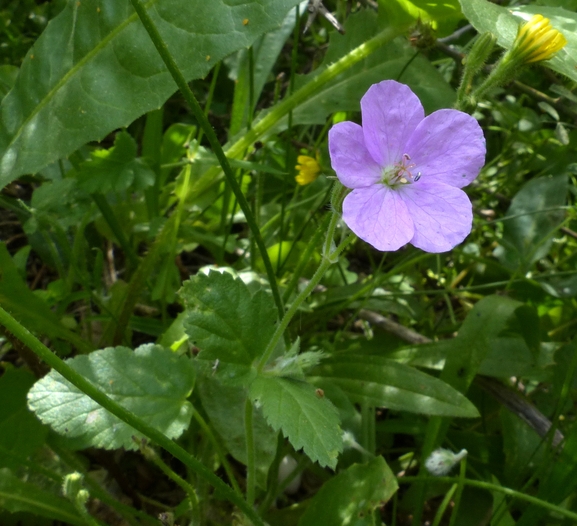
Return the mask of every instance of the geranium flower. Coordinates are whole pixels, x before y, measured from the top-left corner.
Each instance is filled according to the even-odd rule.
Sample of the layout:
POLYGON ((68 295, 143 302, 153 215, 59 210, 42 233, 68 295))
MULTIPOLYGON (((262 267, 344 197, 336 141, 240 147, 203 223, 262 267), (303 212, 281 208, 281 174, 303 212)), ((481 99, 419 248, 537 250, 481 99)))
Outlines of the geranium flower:
POLYGON ((476 120, 466 113, 449 109, 439 110, 426 117, 419 99, 406 85, 393 81, 384 81, 370 87, 361 100, 362 127, 352 122, 337 123, 329 132, 329 149, 332 166, 342 184, 352 190, 343 201, 343 220, 356 235, 379 250, 392 252, 409 243, 428 252, 444 252, 461 243, 470 232, 472 225, 472 205, 467 195, 460 189, 475 179, 484 163, 486 150, 483 132, 476 120))

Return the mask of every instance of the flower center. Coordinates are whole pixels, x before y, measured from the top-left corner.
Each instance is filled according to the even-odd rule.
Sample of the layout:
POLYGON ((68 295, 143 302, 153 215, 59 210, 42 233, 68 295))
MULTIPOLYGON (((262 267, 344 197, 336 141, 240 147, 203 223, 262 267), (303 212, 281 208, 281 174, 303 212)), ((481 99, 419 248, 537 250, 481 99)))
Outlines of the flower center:
POLYGON ((404 153, 400 161, 394 164, 392 168, 384 168, 381 182, 386 185, 393 188, 404 184, 408 184, 416 182, 421 178, 421 171, 413 175, 412 171, 416 166, 415 164, 410 162, 411 160, 410 156, 406 153, 404 153))

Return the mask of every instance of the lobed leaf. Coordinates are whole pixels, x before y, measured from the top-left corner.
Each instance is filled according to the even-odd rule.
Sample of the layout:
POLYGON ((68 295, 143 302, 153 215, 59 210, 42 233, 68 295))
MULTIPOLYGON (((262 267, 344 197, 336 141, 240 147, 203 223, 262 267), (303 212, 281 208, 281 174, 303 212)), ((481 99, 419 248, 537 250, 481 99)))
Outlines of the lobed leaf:
MULTIPOLYGON (((149 344, 138 347, 135 351, 125 347, 107 348, 66 361, 70 366, 115 401, 171 438, 177 438, 188 426, 192 413, 192 405, 185 399, 190 395, 194 382, 194 371, 191 360, 184 356, 179 356, 160 346, 149 344)), ((48 375, 35 383, 28 395, 28 405, 44 423, 49 424, 56 432, 71 437, 78 437, 80 445, 113 449, 120 448, 133 449, 137 447, 132 437, 142 435, 103 408, 71 384, 55 371, 51 371, 48 375)))
POLYGON ((305 382, 288 378, 259 376, 251 384, 249 389, 250 395, 261 407, 264 415, 270 425, 276 430, 281 430, 296 450, 302 448, 307 456, 322 466, 336 467, 338 454, 343 450, 342 437, 338 414, 335 408, 328 400, 317 393, 314 387, 305 382))
POLYGON ((186 308, 184 327, 194 345, 201 349, 197 359, 213 362, 216 376, 219 380, 236 383, 252 375, 251 368, 253 362, 261 356, 274 333, 277 320, 277 311, 270 293, 260 289, 253 294, 241 279, 235 279, 230 273, 210 271, 208 275, 198 274, 185 283, 182 288, 180 294, 186 308))

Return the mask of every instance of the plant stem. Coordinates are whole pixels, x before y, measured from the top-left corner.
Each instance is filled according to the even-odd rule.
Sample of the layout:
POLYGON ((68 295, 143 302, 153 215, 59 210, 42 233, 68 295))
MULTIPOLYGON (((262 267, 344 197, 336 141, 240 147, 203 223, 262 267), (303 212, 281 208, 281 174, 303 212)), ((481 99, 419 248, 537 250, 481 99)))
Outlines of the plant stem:
POLYGON ((263 522, 255 512, 252 507, 247 505, 241 495, 238 494, 210 470, 176 443, 110 398, 59 358, 0 306, 0 323, 33 351, 47 364, 59 373, 67 380, 102 407, 153 441, 182 462, 210 484, 227 499, 234 504, 241 510, 258 526, 264 526, 263 522))
MULTIPOLYGON (((342 242, 339 246, 323 258, 323 260, 308 284, 301 292, 290 306, 278 326, 260 360, 257 367, 259 372, 263 369, 292 319, 302 304, 309 296, 320 281, 329 267, 335 262, 338 261, 338 257, 349 244, 356 239, 356 235, 350 234, 342 242)), ((338 215, 333 213, 331 224, 339 219, 338 215)), ((329 231, 331 231, 330 226, 329 224, 329 231)))
MULTIPOLYGON (((246 132, 243 136, 228 148, 225 153, 230 158, 238 158, 278 122, 291 111, 314 96, 328 83, 345 71, 370 55, 384 45, 405 32, 406 27, 388 27, 380 33, 351 51, 346 55, 320 72, 317 76, 299 89, 274 106, 268 113, 254 123, 251 129, 246 132)), ((208 170, 199 178, 194 186, 193 191, 200 193, 219 179, 220 169, 216 167, 208 170)))
MULTIPOLYGON (((533 496, 521 492, 484 481, 474 480, 463 478, 464 485, 483 489, 494 492, 499 492, 514 498, 528 502, 574 520, 577 520, 577 513, 571 511, 533 496)), ((397 483, 402 484, 423 481, 423 477, 418 476, 397 477, 397 483)), ((434 477, 435 482, 452 483, 458 483, 461 477, 434 477)))
POLYGON ((449 490, 446 494, 437 511, 432 526, 439 526, 441 522, 442 518, 451 499, 457 488, 457 484, 453 484, 449 490))
POLYGON ((140 449, 144 456, 153 463, 169 478, 182 488, 188 496, 192 510, 192 514, 196 525, 200 523, 200 511, 198 499, 195 489, 190 484, 177 474, 164 462, 162 460, 155 450, 141 441, 137 440, 140 449))
POLYGON ((148 33, 158 52, 186 101, 189 105, 197 121, 202 128, 223 170, 228 183, 234 193, 254 238, 264 263, 274 300, 278 310, 279 318, 283 317, 284 309, 278 288, 274 271, 261 234, 248 203, 237 180, 236 179, 225 154, 212 127, 171 54, 167 46, 149 15, 141 0, 130 0, 142 24, 148 33))
POLYGON ((247 478, 246 483, 247 487, 246 492, 246 501, 249 506, 254 506, 255 496, 256 471, 255 460, 255 447, 253 421, 253 406, 249 396, 245 402, 245 418, 244 418, 246 442, 247 468, 247 478))
POLYGON ((461 460, 460 465, 460 471, 458 484, 454 502, 454 506, 452 512, 450 521, 449 526, 454 526, 457 518, 460 502, 463 491, 466 472, 467 459, 466 457, 461 460))

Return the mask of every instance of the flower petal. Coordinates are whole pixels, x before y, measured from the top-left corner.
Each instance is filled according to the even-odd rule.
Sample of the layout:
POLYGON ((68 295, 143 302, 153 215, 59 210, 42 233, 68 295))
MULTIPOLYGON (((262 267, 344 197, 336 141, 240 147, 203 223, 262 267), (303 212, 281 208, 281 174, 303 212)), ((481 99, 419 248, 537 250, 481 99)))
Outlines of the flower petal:
POLYGON ((329 150, 332 166, 342 184, 349 188, 357 188, 369 186, 380 180, 381 176, 381 169, 371 156, 366 148, 362 128, 357 124, 346 121, 334 125, 329 131, 329 150))
POLYGON ((423 182, 436 180, 458 188, 466 186, 476 178, 485 161, 486 147, 482 129, 473 117, 457 110, 444 109, 435 112, 425 118, 417 127, 406 146, 406 150, 415 166, 414 170, 421 173, 421 178, 423 182))
POLYGON ((401 160, 402 155, 406 153, 405 146, 418 125, 424 119, 424 110, 418 98, 409 87, 395 81, 389 80, 372 85, 361 100, 362 123, 366 146, 374 160, 382 167, 389 167, 401 160))
POLYGON ((383 185, 378 184, 370 187, 356 189, 347 195, 343 203, 343 219, 347 225, 357 236, 381 251, 395 251, 410 241, 414 233, 413 225, 406 206, 398 193, 383 185))
POLYGON ((399 193, 407 208, 411 219, 414 225, 414 235, 410 243, 424 251, 437 253, 448 251, 463 241, 470 232, 472 227, 472 205, 466 193, 458 188, 442 183, 426 183, 420 184, 408 184, 399 189, 399 193))

